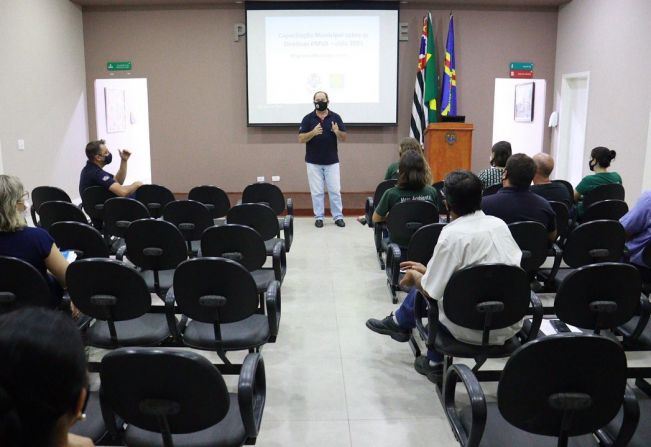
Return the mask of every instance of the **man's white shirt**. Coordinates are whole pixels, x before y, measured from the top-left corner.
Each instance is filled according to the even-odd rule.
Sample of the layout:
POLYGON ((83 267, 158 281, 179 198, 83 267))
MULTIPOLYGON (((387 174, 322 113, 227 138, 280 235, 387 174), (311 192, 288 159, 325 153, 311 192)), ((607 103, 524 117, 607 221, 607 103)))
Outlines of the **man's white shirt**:
MULTIPOLYGON (((508 227, 501 219, 486 215, 481 211, 477 211, 472 214, 461 216, 445 226, 440 235, 432 256, 427 266, 427 270, 421 281, 423 290, 433 299, 437 300, 439 308, 439 320, 458 341, 481 345, 482 331, 464 328, 453 323, 445 315, 443 309, 443 296, 445 288, 453 273, 462 268, 480 264, 499 263, 520 266, 522 253, 512 236, 508 227)), ((490 331, 489 344, 502 344, 517 333, 522 326, 522 321, 507 328, 490 331)))

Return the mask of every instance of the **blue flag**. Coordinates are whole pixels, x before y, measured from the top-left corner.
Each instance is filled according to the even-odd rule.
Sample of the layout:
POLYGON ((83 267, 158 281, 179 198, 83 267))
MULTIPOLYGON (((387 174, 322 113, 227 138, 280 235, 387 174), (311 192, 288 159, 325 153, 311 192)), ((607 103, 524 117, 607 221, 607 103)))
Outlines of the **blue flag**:
POLYGON ((451 14, 450 18, 445 52, 444 71, 442 89, 441 115, 446 116, 457 116, 456 84, 455 56, 454 51, 454 32, 453 17, 451 14))

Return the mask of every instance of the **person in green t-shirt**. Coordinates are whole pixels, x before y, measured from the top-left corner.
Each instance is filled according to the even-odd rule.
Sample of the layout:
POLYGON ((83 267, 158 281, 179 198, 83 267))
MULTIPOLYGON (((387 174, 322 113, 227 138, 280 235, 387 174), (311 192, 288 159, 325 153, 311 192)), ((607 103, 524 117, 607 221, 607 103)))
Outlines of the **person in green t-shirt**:
POLYGON ((591 152, 591 158, 589 162, 589 169, 596 173, 584 177, 575 189, 574 200, 578 203, 577 208, 578 215, 582 216, 584 211, 583 206, 582 199, 585 194, 597 187, 608 184, 622 184, 622 177, 616 172, 607 172, 611 162, 616 156, 616 151, 603 147, 594 147, 591 152))
MULTIPOLYGON (((402 139, 399 145, 399 159, 406 152, 409 150, 413 150, 418 152, 423 153, 423 149, 419 141, 411 137, 407 137, 402 139)), ((398 162, 394 162, 389 165, 385 174, 384 180, 390 180, 394 179, 397 180, 399 175, 399 160, 398 162)))
POLYGON ((427 163, 422 154, 418 151, 406 151, 402 156, 399 163, 399 174, 396 186, 389 189, 385 192, 376 207, 372 218, 374 222, 381 222, 385 220, 390 210, 395 204, 411 200, 425 200, 433 203, 441 210, 441 206, 438 191, 431 186, 431 174, 427 163))

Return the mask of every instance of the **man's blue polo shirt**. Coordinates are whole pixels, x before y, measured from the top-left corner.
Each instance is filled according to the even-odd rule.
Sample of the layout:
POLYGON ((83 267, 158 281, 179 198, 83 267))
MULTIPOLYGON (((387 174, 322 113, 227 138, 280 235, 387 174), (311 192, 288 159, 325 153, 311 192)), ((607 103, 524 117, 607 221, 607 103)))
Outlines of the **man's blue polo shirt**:
POLYGON ((304 117, 299 128, 299 133, 304 133, 309 132, 320 123, 323 129, 323 133, 314 137, 306 143, 306 150, 305 161, 308 163, 322 165, 329 165, 339 162, 338 155, 336 134, 332 130, 332 123, 337 122, 340 131, 345 132, 346 130, 345 126, 338 114, 328 110, 328 114, 322 121, 317 115, 315 110, 304 117))
POLYGON ((82 170, 80 175, 79 188, 80 197, 84 190, 92 186, 101 186, 107 189, 115 182, 113 175, 105 171, 95 164, 88 161, 82 170))
POLYGON ((485 214, 494 216, 500 218, 507 224, 516 222, 529 221, 540 222, 546 227, 548 232, 556 231, 556 216, 551 206, 547 200, 532 192, 528 188, 522 189, 518 189, 511 187, 504 187, 494 194, 482 198, 481 207, 485 214))

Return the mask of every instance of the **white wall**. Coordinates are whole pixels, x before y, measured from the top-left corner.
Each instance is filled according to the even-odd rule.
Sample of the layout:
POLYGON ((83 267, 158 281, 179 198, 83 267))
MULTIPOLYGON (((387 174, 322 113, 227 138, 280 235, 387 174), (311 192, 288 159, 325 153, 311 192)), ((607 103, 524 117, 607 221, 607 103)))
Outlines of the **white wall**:
MULTIPOLYGON (((592 147, 605 146, 617 151, 617 157, 611 167, 622 175, 627 194, 626 198, 629 205, 636 201, 642 191, 645 160, 647 155, 649 116, 651 104, 651 86, 650 82, 651 62, 651 2, 647 0, 575 0, 559 9, 554 90, 554 109, 559 110, 562 74, 590 71, 589 97, 583 168, 584 175, 588 173, 587 160, 592 147)), ((557 148, 556 135, 552 137, 554 153, 557 148)))
POLYGON ((0 139, 2 146, 0 165, 5 173, 19 176, 29 191, 39 185, 47 184, 61 187, 73 197, 77 196, 79 173, 85 162, 84 147, 88 140, 85 66, 81 8, 67 0, 1 0, 0 6, 0 139), (17 139, 25 140, 25 151, 17 151, 17 139))

